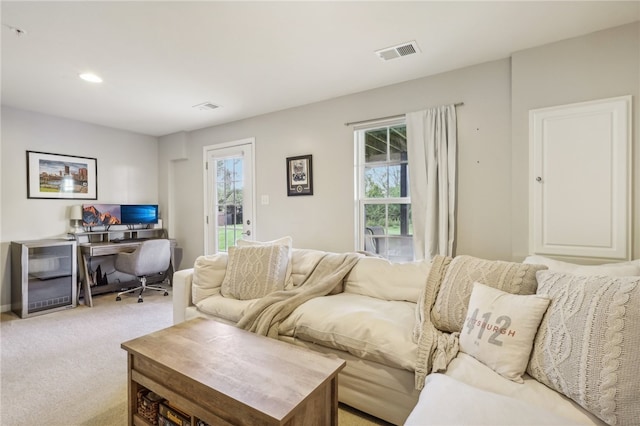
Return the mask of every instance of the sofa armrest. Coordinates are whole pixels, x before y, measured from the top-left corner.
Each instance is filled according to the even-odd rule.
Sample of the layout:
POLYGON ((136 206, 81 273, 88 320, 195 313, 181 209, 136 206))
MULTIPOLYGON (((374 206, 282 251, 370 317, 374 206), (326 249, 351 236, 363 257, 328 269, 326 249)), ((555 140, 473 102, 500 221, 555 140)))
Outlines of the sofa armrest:
POLYGON ((194 268, 186 269, 175 272, 173 276, 173 323, 177 324, 184 321, 186 308, 192 305, 192 281, 194 268))

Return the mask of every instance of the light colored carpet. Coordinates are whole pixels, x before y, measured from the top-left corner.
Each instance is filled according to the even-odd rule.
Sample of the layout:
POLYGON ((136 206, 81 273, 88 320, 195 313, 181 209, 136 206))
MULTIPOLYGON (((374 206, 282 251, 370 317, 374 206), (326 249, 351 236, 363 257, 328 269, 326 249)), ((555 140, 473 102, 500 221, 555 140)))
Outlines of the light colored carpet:
MULTIPOLYGON (((94 297, 94 308, 84 306, 21 320, 12 313, 3 313, 0 322, 1 383, 0 392, 0 425, 5 426, 35 425, 58 426, 86 425, 91 426, 115 426, 126 425, 126 406, 127 388, 126 353, 119 346, 123 342, 172 325, 171 296, 165 297, 160 293, 145 294, 144 303, 137 303, 137 296, 123 297, 122 302, 115 302, 115 295, 109 294, 94 297)), ((381 425, 387 424, 341 405, 339 413, 340 426, 381 425)))

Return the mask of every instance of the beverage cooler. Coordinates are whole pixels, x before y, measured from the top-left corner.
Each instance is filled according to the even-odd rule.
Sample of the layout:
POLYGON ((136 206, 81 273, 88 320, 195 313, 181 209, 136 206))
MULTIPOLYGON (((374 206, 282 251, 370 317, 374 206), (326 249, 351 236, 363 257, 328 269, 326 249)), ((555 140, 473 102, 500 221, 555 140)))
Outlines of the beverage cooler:
POLYGON ((77 281, 76 242, 65 240, 34 240, 32 241, 15 241, 11 243, 12 309, 16 314, 23 318, 75 307, 77 303, 77 281))

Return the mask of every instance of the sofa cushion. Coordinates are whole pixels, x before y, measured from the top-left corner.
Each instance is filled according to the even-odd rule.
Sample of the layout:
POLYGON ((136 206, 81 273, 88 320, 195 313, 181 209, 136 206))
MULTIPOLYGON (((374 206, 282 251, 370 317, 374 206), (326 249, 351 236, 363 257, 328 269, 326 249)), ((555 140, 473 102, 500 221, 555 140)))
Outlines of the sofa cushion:
POLYGON ((443 426, 447 425, 502 426, 540 426, 547 425, 560 426, 581 425, 585 424, 559 415, 549 410, 533 404, 526 400, 514 398, 509 395, 496 394, 467 384, 443 374, 435 373, 427 376, 424 388, 420 394, 419 400, 404 424, 406 426, 443 426))
POLYGON ((293 288, 292 277, 292 260, 293 244, 292 237, 286 236, 275 240, 267 241, 262 242, 262 241, 245 240, 243 239, 237 241, 236 244, 238 247, 253 246, 258 246, 281 245, 286 246, 288 250, 287 255, 288 261, 285 279, 285 288, 293 288))
POLYGON ((407 301, 417 303, 420 293, 425 287, 430 266, 430 261, 421 261, 401 263, 394 263, 382 258, 372 257, 362 257, 345 278, 345 292, 359 294, 385 300, 407 301))
MULTIPOLYGON (((507 396, 536 405, 542 409, 551 411, 558 415, 583 425, 605 425, 602 421, 570 399, 558 392, 553 390, 526 374, 523 375, 524 384, 520 384, 505 378, 469 355, 459 352, 455 358, 450 362, 444 374, 469 385, 492 393, 507 396)), ((532 424, 532 419, 522 419, 532 424)))
POLYGON ((194 267, 192 285, 192 301, 195 305, 202 300, 212 295, 220 293, 220 288, 225 276, 228 259, 227 253, 219 253, 214 255, 200 256, 194 261, 194 267))
POLYGON ((441 283, 439 291, 431 313, 432 322, 437 329, 447 332, 459 332, 462 327, 473 285, 476 281, 512 294, 535 294, 537 285, 535 274, 538 270, 547 269, 546 266, 487 260, 462 255, 454 258, 448 266, 441 283))
POLYGON ((492 288, 476 282, 471 295, 464 327, 460 334, 459 340, 460 350, 472 356, 506 378, 519 383, 523 383, 522 375, 526 370, 534 339, 540 323, 549 303, 549 298, 541 295, 515 295, 492 288))
POLYGON ((228 298, 218 294, 219 295, 214 295, 202 300, 196 304, 199 311, 226 320, 235 324, 238 322, 248 308, 252 306, 258 299, 243 300, 228 298))
POLYGON ((583 265, 561 261, 554 259, 538 255, 530 255, 522 262, 528 264, 539 264, 546 265, 549 270, 557 272, 564 272, 576 275, 584 275, 588 276, 595 275, 624 276, 636 276, 640 275, 640 260, 596 265, 583 265))
POLYGON ((544 384, 564 394, 609 424, 634 424, 640 417, 640 382, 638 378, 637 352, 640 344, 640 277, 583 276, 547 271, 537 273, 539 285, 538 292, 548 294, 551 298, 550 305, 544 317, 535 341, 528 369, 529 374, 544 384))
POLYGON ((343 293, 336 295, 314 298, 297 307, 287 319, 280 325, 279 334, 296 338, 328 347, 345 351, 357 357, 382 363, 386 365, 413 371, 415 367, 416 348, 411 335, 413 325, 415 304, 410 302, 388 301, 350 293, 343 293))
POLYGON ((228 248, 229 258, 224 279, 221 286, 221 292, 223 296, 242 300, 253 299, 263 297, 270 293, 284 288, 287 268, 289 263, 288 256, 288 248, 283 245, 267 245, 263 246, 245 246, 241 247, 233 246, 228 248))
MULTIPOLYGON (((327 253, 326 251, 310 249, 294 249, 292 255, 292 278, 291 283, 294 289, 306 281, 309 276, 314 270, 320 261, 327 253)), ((343 292, 344 286, 344 282, 340 282, 329 294, 338 294, 343 292)))

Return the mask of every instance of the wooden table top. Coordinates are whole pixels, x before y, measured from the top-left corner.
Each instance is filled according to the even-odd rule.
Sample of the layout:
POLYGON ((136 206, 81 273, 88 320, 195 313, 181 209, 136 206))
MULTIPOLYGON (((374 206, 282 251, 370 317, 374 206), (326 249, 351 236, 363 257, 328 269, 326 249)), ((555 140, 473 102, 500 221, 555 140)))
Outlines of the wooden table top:
POLYGON ((339 358, 325 355, 287 343, 255 334, 217 321, 200 318, 196 318, 162 330, 122 343, 121 347, 135 356, 145 357, 156 364, 172 370, 182 376, 205 385, 219 396, 225 396, 275 419, 282 419, 309 396, 313 391, 336 376, 346 363, 339 358))

